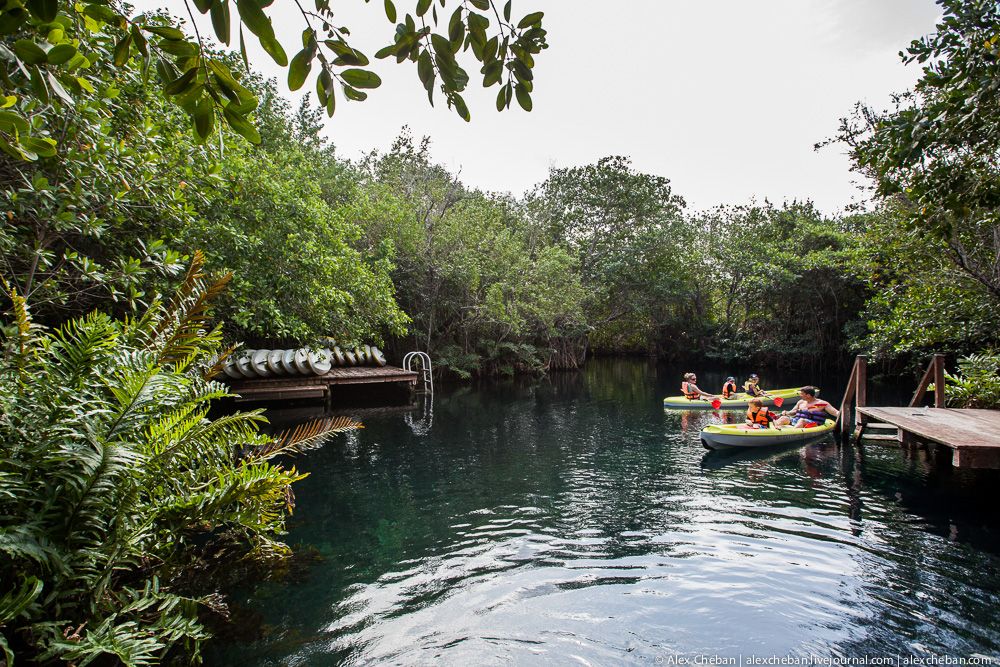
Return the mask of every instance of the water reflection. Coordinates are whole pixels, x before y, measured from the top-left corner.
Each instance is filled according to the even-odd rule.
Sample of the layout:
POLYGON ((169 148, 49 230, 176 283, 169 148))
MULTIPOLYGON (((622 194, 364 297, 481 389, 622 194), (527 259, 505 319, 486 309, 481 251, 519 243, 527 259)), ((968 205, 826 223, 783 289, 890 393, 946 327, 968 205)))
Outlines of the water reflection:
POLYGON ((660 400, 674 389, 676 373, 638 362, 595 363, 583 374, 559 374, 537 383, 512 382, 483 388, 437 389, 431 428, 414 430, 404 415, 374 415, 352 441, 325 448, 298 461, 313 474, 297 490, 298 506, 288 539, 316 548, 325 558, 294 585, 267 582, 238 596, 266 619, 262 635, 255 643, 212 647, 209 664, 271 665, 389 664, 647 664, 669 653, 854 655, 898 652, 995 653, 1000 646, 997 518, 983 509, 998 478, 993 473, 940 472, 928 457, 905 458, 899 450, 840 446, 831 439, 801 447, 706 455, 697 435, 703 424, 741 416, 707 411, 664 412, 660 400))

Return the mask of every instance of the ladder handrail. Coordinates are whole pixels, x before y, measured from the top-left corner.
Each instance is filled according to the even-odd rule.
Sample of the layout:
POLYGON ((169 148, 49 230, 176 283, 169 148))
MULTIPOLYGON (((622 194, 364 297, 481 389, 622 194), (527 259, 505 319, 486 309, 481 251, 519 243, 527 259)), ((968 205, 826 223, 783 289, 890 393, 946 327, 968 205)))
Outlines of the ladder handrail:
POLYGON ((433 395, 433 375, 431 358, 428 354, 422 351, 411 351, 404 356, 402 364, 404 370, 408 372, 414 372, 413 367, 414 360, 419 362, 421 371, 420 373, 424 391, 433 395))
POLYGON ((934 402, 934 407, 939 408, 945 407, 945 355, 938 353, 933 355, 930 363, 925 371, 911 400, 908 407, 918 407, 923 399, 926 393, 932 377, 935 385, 934 391, 935 395, 934 402))

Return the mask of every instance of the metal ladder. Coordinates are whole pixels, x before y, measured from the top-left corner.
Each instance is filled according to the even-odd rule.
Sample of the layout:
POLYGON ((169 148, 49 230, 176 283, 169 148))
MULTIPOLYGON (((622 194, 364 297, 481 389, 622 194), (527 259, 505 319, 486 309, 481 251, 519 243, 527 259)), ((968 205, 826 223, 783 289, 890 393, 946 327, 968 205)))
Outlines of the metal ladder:
POLYGON ((432 364, 429 355, 421 351, 411 351, 404 356, 402 366, 405 371, 411 372, 415 372, 415 366, 419 366, 422 388, 421 392, 433 395, 433 381, 432 364))

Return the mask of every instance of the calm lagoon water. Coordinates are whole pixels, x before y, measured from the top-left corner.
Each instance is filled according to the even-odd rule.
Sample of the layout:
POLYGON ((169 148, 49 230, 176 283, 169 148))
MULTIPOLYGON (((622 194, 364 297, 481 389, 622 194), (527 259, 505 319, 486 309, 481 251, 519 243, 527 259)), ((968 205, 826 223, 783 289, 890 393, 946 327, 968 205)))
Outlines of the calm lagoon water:
MULTIPOLYGON (((301 566, 291 580, 266 582, 237 592, 233 600, 262 624, 251 640, 210 645, 205 663, 240 666, 369 664, 578 665, 658 664, 674 655, 745 656, 1000 656, 1000 475, 932 465, 926 453, 908 456, 896 448, 839 446, 831 439, 806 447, 724 455, 702 449, 697 432, 707 422, 734 417, 719 413, 664 411, 660 399, 676 392, 681 369, 665 369, 637 361, 596 361, 584 373, 556 375, 540 382, 438 389, 430 422, 421 412, 365 417, 366 430, 338 439, 296 462, 312 475, 297 487, 297 510, 289 525, 289 542, 318 551, 321 561, 301 566)), ((303 419, 304 414, 271 413, 277 422, 303 419)))

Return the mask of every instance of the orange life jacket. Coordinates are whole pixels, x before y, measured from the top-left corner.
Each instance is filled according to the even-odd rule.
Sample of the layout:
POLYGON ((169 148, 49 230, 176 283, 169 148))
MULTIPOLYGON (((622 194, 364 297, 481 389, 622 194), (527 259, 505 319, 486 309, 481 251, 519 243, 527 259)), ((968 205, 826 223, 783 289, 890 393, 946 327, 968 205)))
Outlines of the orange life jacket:
POLYGON ((690 400, 694 400, 700 397, 700 392, 691 390, 691 385, 689 382, 685 381, 681 383, 681 390, 685 397, 690 400))
POLYGON ((724 398, 730 398, 733 394, 737 393, 737 385, 733 382, 728 382, 724 384, 722 392, 724 398))
POLYGON ((755 410, 754 407, 749 407, 745 417, 755 425, 768 426, 774 419, 774 414, 769 411, 765 406, 755 410))

